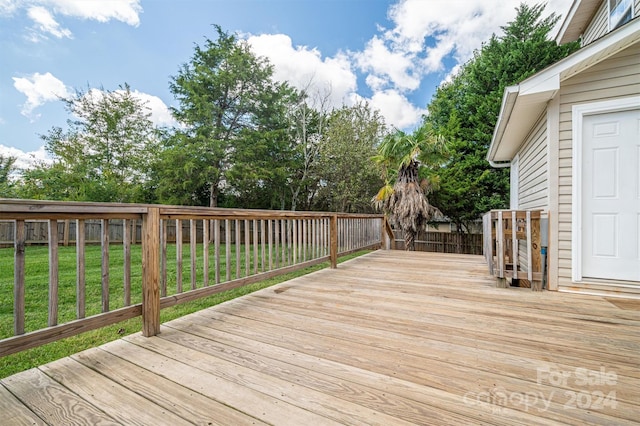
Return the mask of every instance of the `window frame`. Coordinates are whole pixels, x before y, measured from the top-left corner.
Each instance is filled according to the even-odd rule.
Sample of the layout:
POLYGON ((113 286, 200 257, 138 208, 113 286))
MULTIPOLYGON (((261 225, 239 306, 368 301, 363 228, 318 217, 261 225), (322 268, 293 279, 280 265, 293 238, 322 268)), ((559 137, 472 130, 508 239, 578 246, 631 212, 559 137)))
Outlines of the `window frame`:
POLYGON ((612 31, 628 22, 633 19, 634 13, 634 0, 607 0, 608 23, 608 27, 609 31, 612 31), (622 11, 617 15, 617 22, 613 22, 614 16, 611 14, 621 7, 622 11), (618 2, 618 3, 612 11, 612 3, 616 3, 614 2, 618 2), (628 15, 628 19, 624 18, 628 15))

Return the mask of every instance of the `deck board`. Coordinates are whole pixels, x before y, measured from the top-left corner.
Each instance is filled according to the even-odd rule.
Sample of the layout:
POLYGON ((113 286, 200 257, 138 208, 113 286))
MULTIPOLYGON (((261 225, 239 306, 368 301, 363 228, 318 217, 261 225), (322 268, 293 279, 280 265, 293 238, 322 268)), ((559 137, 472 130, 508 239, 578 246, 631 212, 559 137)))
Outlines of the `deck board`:
POLYGON ((325 269, 161 325, 161 335, 149 339, 136 334, 0 381, 0 424, 257 424, 365 424, 369 425, 444 424, 575 424, 638 424, 640 407, 640 305, 596 296, 497 288, 480 256, 380 251, 343 263, 336 270, 325 269))

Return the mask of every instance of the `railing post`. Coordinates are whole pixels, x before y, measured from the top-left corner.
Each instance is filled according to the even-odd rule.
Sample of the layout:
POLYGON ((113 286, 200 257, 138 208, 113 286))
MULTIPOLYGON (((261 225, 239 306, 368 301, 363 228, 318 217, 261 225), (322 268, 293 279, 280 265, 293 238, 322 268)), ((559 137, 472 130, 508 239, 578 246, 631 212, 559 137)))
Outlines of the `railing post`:
POLYGON ((332 215, 330 218, 330 252, 331 268, 333 269, 337 268, 338 250, 338 219, 337 215, 332 215))
POLYGON ((142 293, 142 304, 143 336, 148 337, 156 335, 160 332, 160 306, 159 275, 160 261, 159 257, 160 235, 160 217, 159 208, 150 207, 143 216, 143 227, 142 248, 143 252, 142 267, 142 282, 143 288, 142 293))

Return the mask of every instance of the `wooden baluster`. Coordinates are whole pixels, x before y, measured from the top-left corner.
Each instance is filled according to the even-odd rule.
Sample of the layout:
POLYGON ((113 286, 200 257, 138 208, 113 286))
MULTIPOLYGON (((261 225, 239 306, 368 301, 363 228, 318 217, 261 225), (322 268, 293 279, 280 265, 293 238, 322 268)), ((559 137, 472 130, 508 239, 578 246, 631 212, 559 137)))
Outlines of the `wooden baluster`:
POLYGON ((215 262, 215 282, 216 284, 220 283, 220 276, 221 272, 220 263, 220 220, 214 220, 214 240, 215 262))
POLYGON ((190 219, 190 275, 191 289, 194 290, 197 288, 197 238, 196 219, 190 219))
POLYGON ((240 277, 241 268, 240 253, 241 252, 240 247, 241 240, 240 231, 239 220, 234 220, 235 232, 235 261, 236 266, 235 271, 235 279, 241 278, 240 277))
POLYGON ((160 245, 161 254, 160 259, 160 297, 167 297, 167 254, 168 232, 168 222, 165 218, 161 220, 160 245))
POLYGON ((130 221, 124 218, 123 223, 123 291, 124 301, 123 299, 124 306, 129 306, 131 303, 131 233, 130 221))
POLYGON ((258 251, 259 245, 258 240, 259 242, 258 225, 258 221, 254 219, 252 222, 253 228, 253 266, 254 274, 258 273, 259 266, 259 262, 258 251))
POLYGON ((178 219, 175 221, 176 225, 176 293, 182 293, 183 289, 183 239, 182 220, 178 219))
POLYGON ((498 265, 498 269, 496 279, 498 288, 507 288, 508 284, 504 274, 505 270, 505 258, 504 229, 503 212, 498 210, 497 215, 498 215, 496 227, 496 235, 497 253, 498 257, 497 261, 498 265))
MULTIPOLYGON (((518 227, 517 223, 516 211, 512 211, 511 214, 512 241, 512 252, 511 257, 513 268, 513 272, 512 279, 518 279, 519 259, 519 244, 517 238, 518 227)), ((529 241, 527 239, 527 245, 529 245, 529 241)))
POLYGON ((25 330, 25 245, 26 241, 25 224, 25 220, 16 220, 14 232, 14 294, 14 334, 19 335, 24 334, 25 330))
POLYGON ((86 242, 85 221, 82 219, 77 219, 76 222, 76 317, 79 319, 85 318, 86 312, 86 259, 85 248, 86 242))
POLYGON ((244 235, 245 257, 244 261, 245 269, 245 277, 250 275, 251 258, 250 260, 250 237, 251 239, 250 230, 250 222, 248 219, 244 219, 244 235))
POLYGON ((203 219, 202 223, 203 235, 202 244, 203 242, 203 282, 205 287, 210 285, 209 278, 209 228, 210 224, 208 219, 203 219))
POLYGON ((48 319, 48 326, 55 326, 58 322, 58 298, 59 276, 58 243, 58 228, 56 220, 53 219, 48 221, 48 232, 49 254, 49 296, 48 319))
POLYGON ((225 239, 226 261, 225 267, 226 275, 226 281, 231 281, 231 237, 230 220, 225 219, 225 239))

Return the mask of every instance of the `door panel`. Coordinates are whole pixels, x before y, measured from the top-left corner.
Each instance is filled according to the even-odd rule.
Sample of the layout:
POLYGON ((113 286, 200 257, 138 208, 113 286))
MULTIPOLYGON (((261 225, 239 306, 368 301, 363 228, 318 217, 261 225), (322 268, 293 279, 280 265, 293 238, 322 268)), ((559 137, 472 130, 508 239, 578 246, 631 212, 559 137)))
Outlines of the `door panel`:
POLYGON ((612 279, 630 281, 640 281, 640 109, 620 112, 586 115, 583 121, 582 207, 582 277, 587 278, 612 279))

